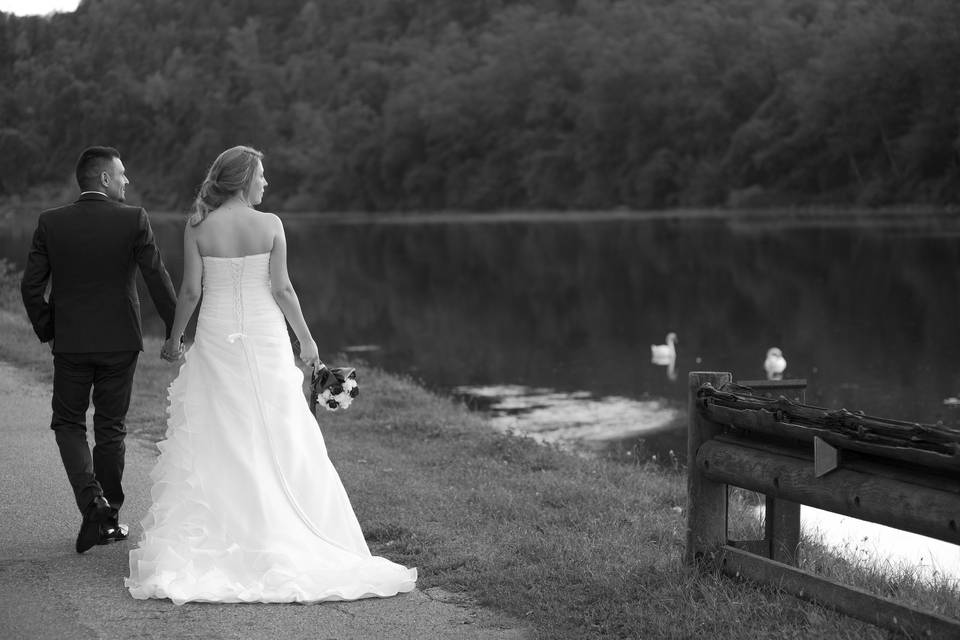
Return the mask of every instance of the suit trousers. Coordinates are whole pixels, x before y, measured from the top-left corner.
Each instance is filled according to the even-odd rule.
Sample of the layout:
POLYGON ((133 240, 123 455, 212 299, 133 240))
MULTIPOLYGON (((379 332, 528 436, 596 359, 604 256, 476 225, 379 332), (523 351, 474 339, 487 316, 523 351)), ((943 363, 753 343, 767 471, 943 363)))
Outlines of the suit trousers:
POLYGON ((92 353, 55 353, 51 427, 54 431, 64 467, 73 490, 78 508, 82 514, 95 498, 102 495, 110 504, 115 514, 123 504, 124 496, 121 484, 124 467, 126 425, 125 421, 130 402, 133 378, 140 351, 120 351, 92 353), (93 424, 95 445, 92 454, 87 441, 86 415, 92 397, 94 408, 93 424))

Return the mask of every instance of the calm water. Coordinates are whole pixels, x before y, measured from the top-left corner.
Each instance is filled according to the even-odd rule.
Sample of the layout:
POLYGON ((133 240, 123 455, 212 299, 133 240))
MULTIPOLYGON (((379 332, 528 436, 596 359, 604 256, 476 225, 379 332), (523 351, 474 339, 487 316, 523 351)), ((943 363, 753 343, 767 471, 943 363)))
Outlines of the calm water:
MULTIPOLYGON (((826 214, 798 217, 769 213, 748 215, 717 214, 580 216, 410 217, 392 220, 312 215, 286 217, 291 275, 325 359, 342 352, 344 363, 366 362, 411 375, 433 389, 457 396, 490 413, 496 425, 621 456, 684 456, 688 370, 731 371, 737 380, 764 378, 763 361, 768 347, 780 346, 789 362, 785 377, 808 380, 807 402, 922 422, 957 422, 960 412, 943 400, 960 394, 960 226, 955 217, 911 214, 826 214), (680 337, 674 375, 651 361, 650 344, 663 342, 668 330, 680 337)), ((180 280, 182 217, 154 215, 154 225, 175 283, 180 280)), ((22 263, 33 224, 0 237, 0 255, 22 263)), ((160 330, 147 300, 152 329, 160 330)))

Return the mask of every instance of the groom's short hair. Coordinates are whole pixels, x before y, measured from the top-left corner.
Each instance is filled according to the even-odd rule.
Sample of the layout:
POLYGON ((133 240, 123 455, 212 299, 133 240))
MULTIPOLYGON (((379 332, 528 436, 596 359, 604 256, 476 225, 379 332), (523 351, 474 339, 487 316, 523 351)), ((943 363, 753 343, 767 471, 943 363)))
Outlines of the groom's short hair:
POLYGON ((114 158, 121 158, 118 150, 112 147, 102 146, 92 146, 85 149, 81 154, 76 165, 76 180, 82 190, 99 186, 98 179, 100 174, 114 158))

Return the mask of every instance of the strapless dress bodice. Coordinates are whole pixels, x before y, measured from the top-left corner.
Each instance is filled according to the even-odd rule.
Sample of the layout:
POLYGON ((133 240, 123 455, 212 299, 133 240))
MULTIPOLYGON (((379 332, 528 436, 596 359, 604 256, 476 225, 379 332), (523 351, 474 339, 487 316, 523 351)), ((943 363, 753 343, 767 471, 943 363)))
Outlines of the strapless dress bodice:
POLYGON ((230 258, 203 256, 202 299, 198 322, 198 332, 222 333, 227 335, 257 333, 276 333, 278 327, 285 329, 281 312, 272 295, 270 285, 270 252, 230 258))

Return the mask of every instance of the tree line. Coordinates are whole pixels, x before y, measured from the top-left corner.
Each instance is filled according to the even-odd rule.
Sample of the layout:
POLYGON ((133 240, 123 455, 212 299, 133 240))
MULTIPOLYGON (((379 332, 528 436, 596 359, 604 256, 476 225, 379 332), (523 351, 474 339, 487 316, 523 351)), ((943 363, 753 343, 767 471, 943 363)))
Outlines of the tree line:
POLYGON ((152 208, 182 208, 190 202, 210 161, 227 146, 248 143, 266 152, 269 208, 279 211, 363 210, 367 211, 651 208, 721 206, 949 204, 960 196, 960 2, 948 0, 403 0, 83 0, 75 13, 26 18, 0 13, 0 199, 66 188, 79 150, 92 143, 119 147, 145 203, 152 208))

